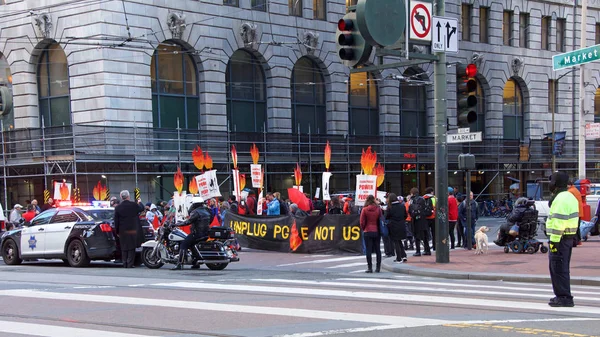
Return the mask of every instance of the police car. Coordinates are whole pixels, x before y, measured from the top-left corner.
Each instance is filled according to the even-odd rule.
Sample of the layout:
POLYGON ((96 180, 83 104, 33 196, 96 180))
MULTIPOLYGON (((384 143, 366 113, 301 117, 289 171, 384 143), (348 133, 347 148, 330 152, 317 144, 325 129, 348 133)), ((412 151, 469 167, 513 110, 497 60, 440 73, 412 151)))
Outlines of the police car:
POLYGON ((53 208, 45 211, 35 217, 28 226, 7 232, 3 235, 0 244, 2 251, 2 257, 6 265, 19 265, 23 260, 36 259, 61 259, 72 267, 83 267, 88 265, 91 260, 105 260, 118 259, 120 255, 117 239, 112 223, 112 216, 108 216, 114 210, 100 206, 76 205, 66 206, 62 204, 57 208, 53 208))

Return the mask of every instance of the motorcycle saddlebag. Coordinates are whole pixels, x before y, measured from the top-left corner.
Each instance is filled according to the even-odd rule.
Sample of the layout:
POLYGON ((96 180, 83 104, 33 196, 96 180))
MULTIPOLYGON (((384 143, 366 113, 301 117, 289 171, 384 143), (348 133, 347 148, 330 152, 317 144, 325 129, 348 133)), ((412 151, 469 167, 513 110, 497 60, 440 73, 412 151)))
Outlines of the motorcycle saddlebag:
POLYGON ((209 231, 209 237, 215 239, 229 239, 233 230, 229 227, 217 226, 213 227, 211 227, 209 231))

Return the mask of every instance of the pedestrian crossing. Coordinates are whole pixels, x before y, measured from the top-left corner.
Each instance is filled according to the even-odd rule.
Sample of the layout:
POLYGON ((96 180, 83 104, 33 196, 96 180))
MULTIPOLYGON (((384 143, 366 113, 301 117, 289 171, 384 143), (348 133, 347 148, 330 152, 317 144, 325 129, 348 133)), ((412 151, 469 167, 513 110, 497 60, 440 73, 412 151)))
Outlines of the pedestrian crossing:
MULTIPOLYGON (((164 280, 160 282, 134 283, 116 286, 102 285, 85 286, 75 285, 58 288, 21 288, 0 290, 0 300, 4 303, 25 303, 29 300, 48 301, 58 308, 66 303, 87 310, 101 311, 104 306, 109 310, 157 310, 166 312, 170 309, 192 311, 191 316, 200 317, 209 312, 214 319, 216 313, 235 315, 238 320, 258 316, 266 322, 269 318, 292 319, 305 319, 315 323, 313 328, 309 325, 290 324, 280 336, 293 337, 323 336, 330 334, 356 334, 387 330, 440 326, 465 326, 497 322, 582 321, 600 321, 600 287, 574 286, 572 290, 577 305, 573 308, 553 308, 546 304, 553 295, 551 285, 476 281, 432 280, 406 276, 335 277, 319 280, 260 277, 243 280, 217 279, 200 281, 185 279, 164 280), (465 313, 483 312, 490 313, 486 320, 465 313), (153 297, 144 291, 158 295, 153 297)), ((40 323, 0 321, 0 336, 19 334, 38 336, 78 336, 135 337, 163 335, 154 333, 109 331, 73 326, 61 321, 40 323)), ((245 335, 225 329, 219 332, 225 335, 245 335)), ((286 324, 276 319, 277 325, 286 324)))

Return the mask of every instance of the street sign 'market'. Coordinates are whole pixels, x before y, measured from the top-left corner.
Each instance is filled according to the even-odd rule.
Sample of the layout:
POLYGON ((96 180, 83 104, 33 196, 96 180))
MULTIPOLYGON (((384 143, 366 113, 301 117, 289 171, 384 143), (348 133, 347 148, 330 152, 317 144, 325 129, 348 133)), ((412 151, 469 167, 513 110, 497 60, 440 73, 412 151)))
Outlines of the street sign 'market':
POLYGON ((556 55, 553 56, 553 69, 554 71, 595 61, 600 59, 600 44, 580 49, 569 52, 556 55))

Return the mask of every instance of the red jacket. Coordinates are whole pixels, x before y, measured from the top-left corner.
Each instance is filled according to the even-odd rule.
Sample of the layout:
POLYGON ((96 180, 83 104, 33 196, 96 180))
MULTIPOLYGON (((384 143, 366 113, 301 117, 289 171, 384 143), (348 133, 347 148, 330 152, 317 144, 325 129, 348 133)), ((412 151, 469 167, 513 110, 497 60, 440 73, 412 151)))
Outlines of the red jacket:
POLYGON ((33 211, 28 211, 23 214, 22 216, 25 221, 30 222, 36 215, 35 211, 31 210, 33 211))
POLYGON ((448 198, 448 221, 454 221, 454 222, 458 221, 458 204, 456 199, 454 195, 449 195, 448 198))
POLYGON ((360 227, 363 232, 379 232, 379 221, 381 214, 381 209, 376 205, 370 205, 362 209, 360 217, 360 227))

